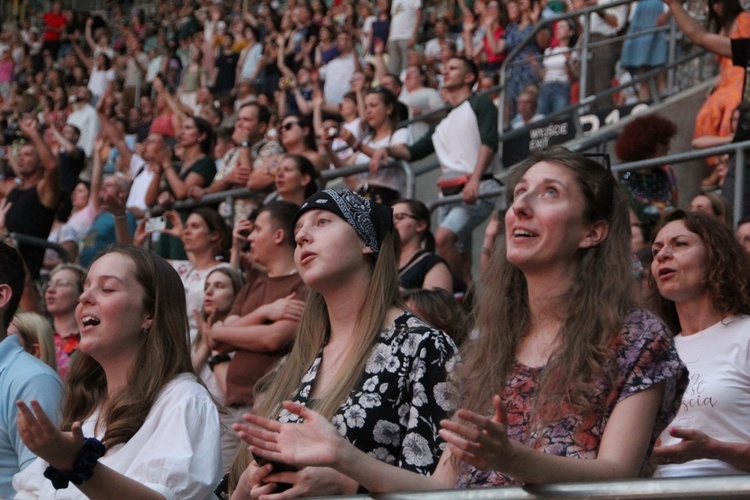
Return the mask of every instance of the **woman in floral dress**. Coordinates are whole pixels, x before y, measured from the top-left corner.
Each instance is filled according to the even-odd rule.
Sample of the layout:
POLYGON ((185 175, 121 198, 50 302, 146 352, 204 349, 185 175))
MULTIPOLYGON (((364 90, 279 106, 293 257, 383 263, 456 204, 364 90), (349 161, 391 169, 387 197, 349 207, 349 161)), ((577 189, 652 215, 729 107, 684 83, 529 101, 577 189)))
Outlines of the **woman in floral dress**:
MULTIPOLYGON (((392 210, 347 190, 323 190, 309 198, 297 214, 295 261, 301 277, 311 290, 292 352, 265 383, 255 413, 284 422, 296 422, 300 417, 281 408, 282 402, 291 399, 302 405, 313 407, 329 421, 336 433, 374 459, 424 475, 432 473, 444 445, 437 434, 438 422, 453 410, 446 380, 456 349, 448 336, 432 328, 406 311, 399 294, 392 210)), ((289 495, 326 496, 357 493, 358 483, 327 467, 309 467, 297 472, 285 472, 282 465, 253 462, 244 469, 232 499, 252 498, 290 487, 289 495)))
POLYGON ((347 443, 329 423, 312 410, 293 402, 286 402, 283 409, 304 419, 304 424, 289 425, 251 415, 241 435, 256 455, 286 463, 332 467, 372 491, 383 492, 630 478, 644 474, 657 436, 675 415, 687 381, 687 372, 678 357, 669 330, 653 314, 635 308, 631 277, 627 201, 611 173, 596 162, 559 148, 536 154, 511 174, 507 184, 512 201, 505 218, 506 236, 502 251, 495 252, 477 320, 478 339, 468 342, 457 375, 462 407, 455 420, 443 420, 440 434, 448 443, 434 474, 428 478, 375 461, 347 443))

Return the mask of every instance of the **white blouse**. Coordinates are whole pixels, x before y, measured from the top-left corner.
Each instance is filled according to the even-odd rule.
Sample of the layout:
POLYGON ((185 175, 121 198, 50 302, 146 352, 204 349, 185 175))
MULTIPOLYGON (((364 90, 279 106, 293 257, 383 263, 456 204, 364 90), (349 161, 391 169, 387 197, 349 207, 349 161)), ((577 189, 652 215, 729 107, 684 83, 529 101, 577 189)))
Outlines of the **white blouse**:
MULTIPOLYGON (((194 375, 185 373, 179 375, 166 385, 154 403, 142 427, 128 442, 109 449, 99 462, 163 495, 166 500, 179 499, 209 499, 221 476, 221 460, 219 447, 220 431, 218 412, 207 390, 196 381, 194 375)), ((71 483, 66 489, 55 490, 51 482, 42 475, 48 464, 38 457, 29 467, 14 476, 13 485, 17 492, 16 499, 37 499, 86 500, 86 496, 71 483)), ((84 436, 95 436, 95 426, 100 412, 98 408, 82 425, 84 436)), ((96 437, 102 440, 104 434, 103 430, 96 437)))

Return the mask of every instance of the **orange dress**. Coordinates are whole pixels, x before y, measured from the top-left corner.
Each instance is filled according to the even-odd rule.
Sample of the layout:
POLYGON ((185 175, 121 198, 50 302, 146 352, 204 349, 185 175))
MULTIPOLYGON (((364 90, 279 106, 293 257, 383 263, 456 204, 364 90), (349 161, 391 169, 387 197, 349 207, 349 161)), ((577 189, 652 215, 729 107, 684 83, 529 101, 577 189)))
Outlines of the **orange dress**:
MULTIPOLYGON (((733 111, 741 102, 745 71, 743 67, 733 66, 731 58, 718 56, 720 69, 719 78, 713 91, 707 98, 697 114, 695 124, 694 137, 709 136, 732 136, 731 118, 733 111)), ((750 38, 750 12, 741 12, 737 17, 734 29, 730 37, 734 39, 743 38, 750 38)))

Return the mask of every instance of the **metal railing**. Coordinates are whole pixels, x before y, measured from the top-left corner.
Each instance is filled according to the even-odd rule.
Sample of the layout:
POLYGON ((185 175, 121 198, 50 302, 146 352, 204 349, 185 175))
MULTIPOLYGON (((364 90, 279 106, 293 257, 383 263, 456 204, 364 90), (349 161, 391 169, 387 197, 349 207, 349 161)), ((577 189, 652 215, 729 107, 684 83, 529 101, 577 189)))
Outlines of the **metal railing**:
POLYGON ((36 247, 40 247, 53 250, 59 254, 63 262, 70 263, 72 259, 68 251, 58 244, 49 241, 45 239, 39 238, 16 232, 12 232, 8 234, 16 247, 21 244, 36 247))
MULTIPOLYGON (((248 198, 259 193, 245 188, 238 188, 215 193, 206 194, 199 200, 189 199, 176 202, 170 209, 181 210, 189 210, 201 206, 210 206, 225 202, 230 209, 227 214, 228 219, 233 220, 234 214, 233 210, 234 200, 248 198)), ((410 163, 403 160, 389 162, 387 168, 400 168, 405 174, 405 186, 402 195, 407 198, 414 198, 416 190, 416 175, 410 163)), ((360 173, 369 172, 369 162, 325 171, 320 174, 322 181, 327 181, 360 173)), ((166 210, 162 207, 155 207, 149 210, 149 215, 160 215, 166 210)))
MULTIPOLYGON (((583 498, 591 500, 640 499, 686 499, 750 498, 750 475, 694 477, 661 479, 643 479, 597 482, 562 483, 541 485, 529 485, 521 487, 479 488, 412 493, 404 492, 368 496, 380 500, 443 500, 449 498, 453 500, 519 500, 542 499, 579 499, 583 498)), ((341 498, 369 498, 366 496, 351 496, 341 498)))
MULTIPOLYGON (((566 108, 566 112, 575 111, 579 108, 588 106, 600 98, 611 95, 625 88, 648 81, 650 85, 657 74, 667 71, 667 85, 668 93, 674 93, 676 84, 675 74, 681 66, 698 56, 702 56, 707 53, 702 50, 688 58, 678 58, 677 45, 682 36, 673 18, 669 24, 641 32, 610 37, 605 40, 594 42, 590 42, 590 16, 595 13, 616 7, 633 3, 633 0, 618 0, 604 5, 595 5, 574 11, 568 12, 537 22, 530 34, 508 53, 500 69, 500 85, 501 89, 500 108, 500 121, 505 128, 505 112, 507 104, 507 79, 514 65, 523 64, 525 60, 515 60, 517 55, 530 43, 535 43, 536 36, 541 30, 546 29, 559 20, 584 18, 583 30, 577 47, 571 49, 580 51, 579 101, 576 105, 566 108), (594 95, 588 95, 587 84, 591 61, 590 55, 592 49, 661 31, 667 32, 668 58, 665 66, 651 70, 643 75, 632 75, 632 81, 594 95)), ((655 103, 661 98, 657 92, 651 92, 655 103)))

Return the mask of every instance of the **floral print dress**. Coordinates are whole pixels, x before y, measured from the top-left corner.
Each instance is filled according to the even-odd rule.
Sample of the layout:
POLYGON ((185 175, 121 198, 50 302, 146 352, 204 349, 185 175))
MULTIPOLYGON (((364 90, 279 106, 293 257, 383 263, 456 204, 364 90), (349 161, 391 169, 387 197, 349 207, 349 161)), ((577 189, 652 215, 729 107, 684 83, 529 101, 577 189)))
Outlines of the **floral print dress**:
MULTIPOLYGON (((441 455, 445 444, 438 434, 440 420, 449 416, 455 408, 454 392, 446 380, 456 360, 457 350, 452 340, 445 334, 430 327, 406 311, 380 334, 369 358, 359 383, 332 419, 339 433, 359 449, 384 462, 425 475, 432 473, 441 455)), ((313 407, 309 398, 322 360, 322 349, 302 380, 300 388, 292 400, 313 407)), ((280 422, 295 422, 301 420, 298 416, 283 409, 278 417, 280 422)))
MULTIPOLYGON (((557 419, 540 429, 532 429, 530 420, 534 399, 544 367, 529 367, 517 362, 514 370, 501 395, 508 414, 508 437, 536 450, 554 455, 584 459, 596 459, 605 427, 615 405, 626 398, 661 382, 666 382, 661 408, 657 416, 646 456, 641 471, 642 476, 647 472, 648 461, 656 439, 675 416, 688 381, 688 371, 680 360, 674 345, 672 334, 662 322, 649 312, 642 310, 635 310, 626 317, 623 328, 612 344, 619 369, 612 387, 604 380, 598 381, 596 392, 589 398, 600 411, 585 419, 562 406, 557 419)), ((459 467, 456 488, 489 486, 516 485, 516 481, 500 472, 476 470, 462 461, 459 467)))

